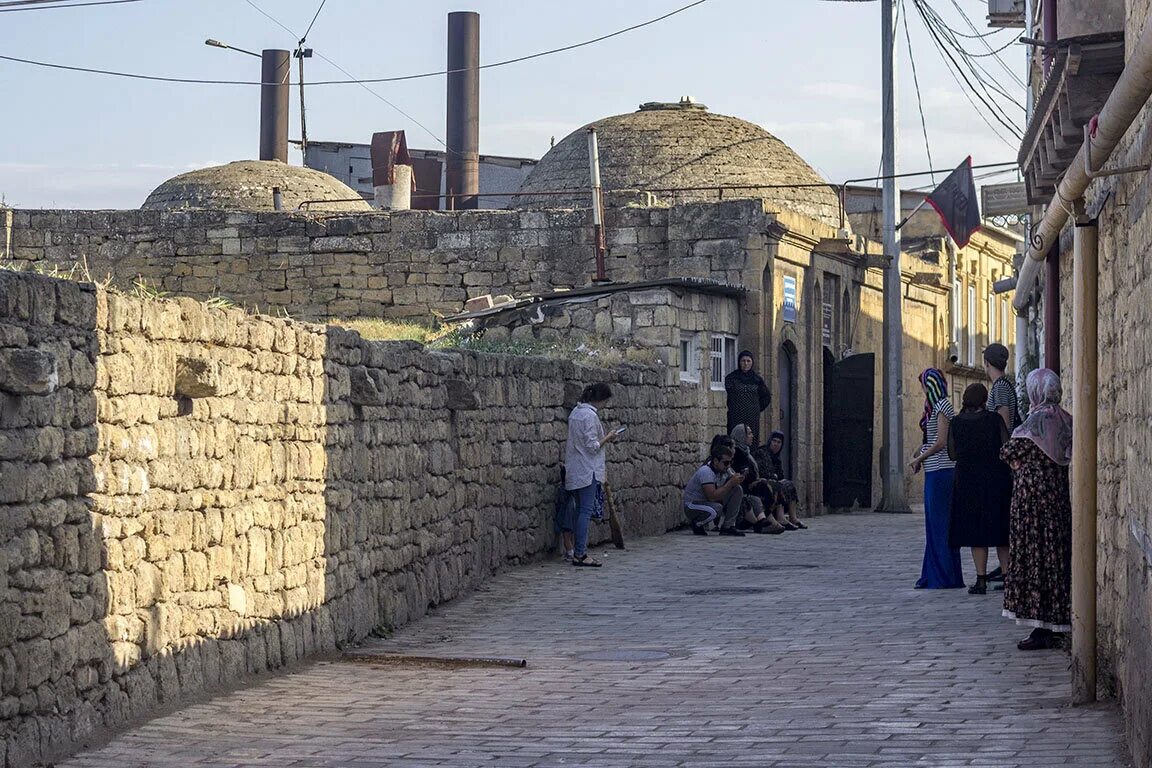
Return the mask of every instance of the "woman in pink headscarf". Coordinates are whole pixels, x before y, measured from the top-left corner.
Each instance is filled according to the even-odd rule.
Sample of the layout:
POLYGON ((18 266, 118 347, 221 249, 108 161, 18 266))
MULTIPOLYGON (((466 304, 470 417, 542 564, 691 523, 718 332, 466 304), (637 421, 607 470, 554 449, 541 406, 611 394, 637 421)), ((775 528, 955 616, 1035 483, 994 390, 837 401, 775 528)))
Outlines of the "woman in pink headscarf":
POLYGON ((1071 545, 1071 510, 1068 469, 1072 454, 1072 417, 1060 405, 1062 389, 1059 377, 1050 369, 1036 369, 1027 376, 1026 385, 1030 406, 1028 417, 1001 450, 1001 458, 1013 469, 1014 479, 1011 505, 1009 539, 1012 562, 1005 581, 1004 616, 1015 619, 1017 624, 1034 628, 1031 635, 1017 644, 1021 650, 1034 650, 1056 646, 1055 633, 1070 633, 1071 545))

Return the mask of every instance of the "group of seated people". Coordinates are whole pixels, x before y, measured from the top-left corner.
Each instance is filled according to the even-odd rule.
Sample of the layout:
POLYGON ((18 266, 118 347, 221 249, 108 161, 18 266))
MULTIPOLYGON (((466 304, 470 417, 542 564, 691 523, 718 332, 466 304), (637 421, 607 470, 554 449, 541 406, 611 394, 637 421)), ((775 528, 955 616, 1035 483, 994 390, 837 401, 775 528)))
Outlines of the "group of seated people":
POLYGON ((797 517, 797 492, 794 484, 784 476, 780 454, 783 447, 784 434, 773 431, 766 446, 756 447, 755 431, 750 427, 739 423, 729 435, 719 434, 712 439, 708 461, 694 472, 683 491, 683 504, 685 513, 694 535, 707 536, 709 523, 723 536, 744 536, 747 530, 763 534, 775 534, 807 528, 797 517))

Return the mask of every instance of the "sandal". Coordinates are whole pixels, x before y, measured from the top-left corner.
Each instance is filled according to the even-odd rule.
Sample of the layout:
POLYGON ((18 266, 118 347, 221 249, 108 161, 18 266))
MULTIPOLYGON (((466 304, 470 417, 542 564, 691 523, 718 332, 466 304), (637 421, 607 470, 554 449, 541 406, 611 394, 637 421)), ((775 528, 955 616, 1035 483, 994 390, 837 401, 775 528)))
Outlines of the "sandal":
POLYGON ((800 529, 807 529, 808 527, 799 520, 790 520, 789 522, 797 528, 800 529))
POLYGON ((573 558, 572 565, 578 567, 602 567, 602 564, 592 559, 586 554, 585 554, 578 558, 573 558))

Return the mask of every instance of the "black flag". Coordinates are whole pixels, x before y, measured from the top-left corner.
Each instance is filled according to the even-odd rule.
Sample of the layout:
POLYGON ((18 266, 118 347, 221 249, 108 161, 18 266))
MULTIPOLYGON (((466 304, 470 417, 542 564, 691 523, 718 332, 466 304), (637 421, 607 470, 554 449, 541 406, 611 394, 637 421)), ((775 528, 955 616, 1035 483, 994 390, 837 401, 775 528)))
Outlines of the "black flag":
POLYGON ((947 231, 958 247, 962 248, 967 245, 972 234, 981 228, 981 220, 977 195, 972 172, 971 156, 969 156, 934 190, 927 196, 927 201, 940 216, 947 231))

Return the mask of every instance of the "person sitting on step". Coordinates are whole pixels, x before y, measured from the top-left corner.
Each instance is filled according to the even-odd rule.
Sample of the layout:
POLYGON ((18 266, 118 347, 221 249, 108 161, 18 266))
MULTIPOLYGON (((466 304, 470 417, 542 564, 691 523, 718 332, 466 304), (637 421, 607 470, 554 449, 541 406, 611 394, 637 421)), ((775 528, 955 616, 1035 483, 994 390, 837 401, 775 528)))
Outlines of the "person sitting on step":
POLYGON ((736 447, 731 470, 745 476, 743 486, 745 493, 745 506, 742 518, 736 523, 739 529, 752 529, 755 533, 770 534, 779 534, 786 531, 782 523, 765 512, 771 512, 776 506, 776 495, 768 480, 762 477, 757 461, 750 454, 754 446, 755 436, 751 428, 745 425, 739 424, 730 433, 736 447))

